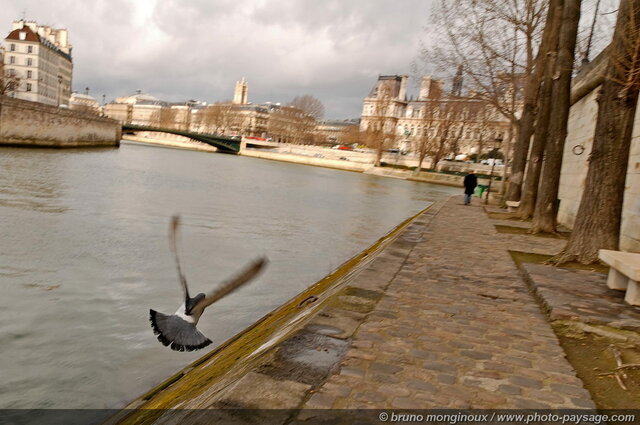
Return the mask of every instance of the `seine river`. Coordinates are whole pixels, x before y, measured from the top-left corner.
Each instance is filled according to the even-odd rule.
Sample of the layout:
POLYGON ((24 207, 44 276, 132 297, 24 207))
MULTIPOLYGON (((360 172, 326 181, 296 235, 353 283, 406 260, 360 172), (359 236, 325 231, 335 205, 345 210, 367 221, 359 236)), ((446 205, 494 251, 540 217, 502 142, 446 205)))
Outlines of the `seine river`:
POLYGON ((462 190, 340 171, 235 156, 126 144, 117 149, 65 150, 0 149, 0 408, 119 408, 206 352, 176 353, 158 343, 148 323, 149 308, 173 314, 182 297, 168 243, 169 217, 176 212, 182 215, 182 263, 193 293, 208 291, 251 259, 265 254, 271 262, 260 278, 207 309, 198 327, 218 345, 314 283, 406 219, 435 201, 462 190))

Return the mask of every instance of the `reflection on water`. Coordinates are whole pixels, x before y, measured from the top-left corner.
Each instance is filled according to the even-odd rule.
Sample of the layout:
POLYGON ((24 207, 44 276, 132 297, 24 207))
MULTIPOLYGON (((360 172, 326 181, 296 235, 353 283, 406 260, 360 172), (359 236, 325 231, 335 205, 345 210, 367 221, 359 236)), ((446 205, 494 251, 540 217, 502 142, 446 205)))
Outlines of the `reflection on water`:
POLYGON ((176 353, 161 346, 155 338, 148 323, 148 308, 173 313, 182 299, 167 239, 169 217, 176 212, 183 216, 182 253, 187 278, 194 293, 208 291, 255 256, 266 255, 271 259, 266 271, 255 281, 207 309, 198 326, 217 346, 310 285, 431 202, 458 190, 346 172, 239 157, 123 144, 119 149, 79 150, 72 151, 4 149, 0 151, 0 291, 0 344, 3 348, 0 363, 0 408, 101 408, 121 406, 204 353, 176 353))

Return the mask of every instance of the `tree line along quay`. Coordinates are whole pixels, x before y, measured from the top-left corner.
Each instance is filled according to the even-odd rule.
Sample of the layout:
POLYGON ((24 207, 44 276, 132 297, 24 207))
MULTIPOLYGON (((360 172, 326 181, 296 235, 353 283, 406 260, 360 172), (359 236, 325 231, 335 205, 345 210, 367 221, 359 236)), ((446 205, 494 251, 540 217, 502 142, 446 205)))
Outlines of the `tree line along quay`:
MULTIPOLYGON (((232 100, 168 102, 142 91, 100 102, 88 93, 72 92, 71 48, 66 31, 23 20, 14 22, 0 55, 0 145, 57 147, 119 146, 120 141, 163 145, 347 170, 420 182, 462 186, 463 176, 473 173, 479 176, 481 186, 467 209, 456 196, 439 202, 402 224, 375 247, 344 263, 340 273, 319 282, 249 329, 129 405, 150 409, 239 407, 296 409, 445 408, 619 409, 639 407, 640 315, 640 128, 636 128, 640 73, 637 52, 640 41, 640 0, 615 0, 616 14, 604 10, 600 0, 533 0, 517 4, 504 0, 434 0, 428 43, 417 52, 415 91, 408 75, 378 75, 368 93, 363 93, 360 118, 326 121, 324 104, 312 95, 299 95, 287 102, 251 103, 245 77, 235 83, 232 100), (44 56, 59 59, 56 77, 40 65, 44 56), (245 349, 237 344, 249 335, 265 344, 245 349), (328 354, 326 359, 298 360, 314 350, 328 354), (287 330, 276 334, 265 325, 270 319, 287 330), (423 75, 422 69, 443 70, 439 75, 423 75)), ((122 420, 149 424, 163 413, 129 412, 122 420)), ((551 422, 584 420, 548 413, 551 422)), ((529 422, 547 420, 524 415, 509 420, 529 422)), ((386 420, 410 420, 392 410, 386 420)), ((290 418, 304 418, 305 413, 297 410, 290 418)))

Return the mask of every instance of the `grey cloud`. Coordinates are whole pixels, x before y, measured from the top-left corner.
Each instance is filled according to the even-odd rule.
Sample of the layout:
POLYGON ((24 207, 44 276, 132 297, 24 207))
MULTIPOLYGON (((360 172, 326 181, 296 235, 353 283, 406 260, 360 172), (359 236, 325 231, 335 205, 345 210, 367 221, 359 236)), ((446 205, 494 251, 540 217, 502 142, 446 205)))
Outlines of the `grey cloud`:
POLYGON ((27 8, 27 18, 70 29, 70 42, 74 45, 74 87, 80 90, 91 86, 91 94, 99 98, 104 92, 109 100, 140 88, 166 100, 198 99, 212 102, 231 98, 235 81, 243 77, 248 80, 250 102, 287 102, 297 95, 311 94, 325 103, 328 118, 359 117, 362 101, 380 73, 409 73, 410 64, 416 54, 429 8, 430 0, 380 0, 358 1, 334 0, 319 1, 303 0, 208 0, 179 1, 175 0, 73 0, 43 1, 27 0, 18 5, 8 0, 0 0, 0 21, 8 32, 11 21, 19 17, 22 8, 27 8))

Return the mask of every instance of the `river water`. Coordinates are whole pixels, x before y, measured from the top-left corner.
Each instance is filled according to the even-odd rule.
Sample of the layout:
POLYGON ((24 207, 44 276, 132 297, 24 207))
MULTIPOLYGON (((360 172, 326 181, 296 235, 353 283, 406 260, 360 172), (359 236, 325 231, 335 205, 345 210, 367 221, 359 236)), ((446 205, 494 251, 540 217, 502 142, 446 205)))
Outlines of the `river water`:
POLYGON ((154 337, 148 321, 149 308, 172 314, 181 302, 182 297, 168 243, 169 217, 176 212, 182 215, 182 260, 192 293, 206 292, 255 257, 266 255, 271 262, 260 278, 208 308, 198 326, 215 343, 206 349, 215 347, 308 287, 400 223, 438 199, 461 192, 457 189, 333 170, 235 156, 125 144, 118 149, 44 150, 2 148, 0 157, 0 408, 119 408, 206 352, 178 353, 162 346, 154 337))

